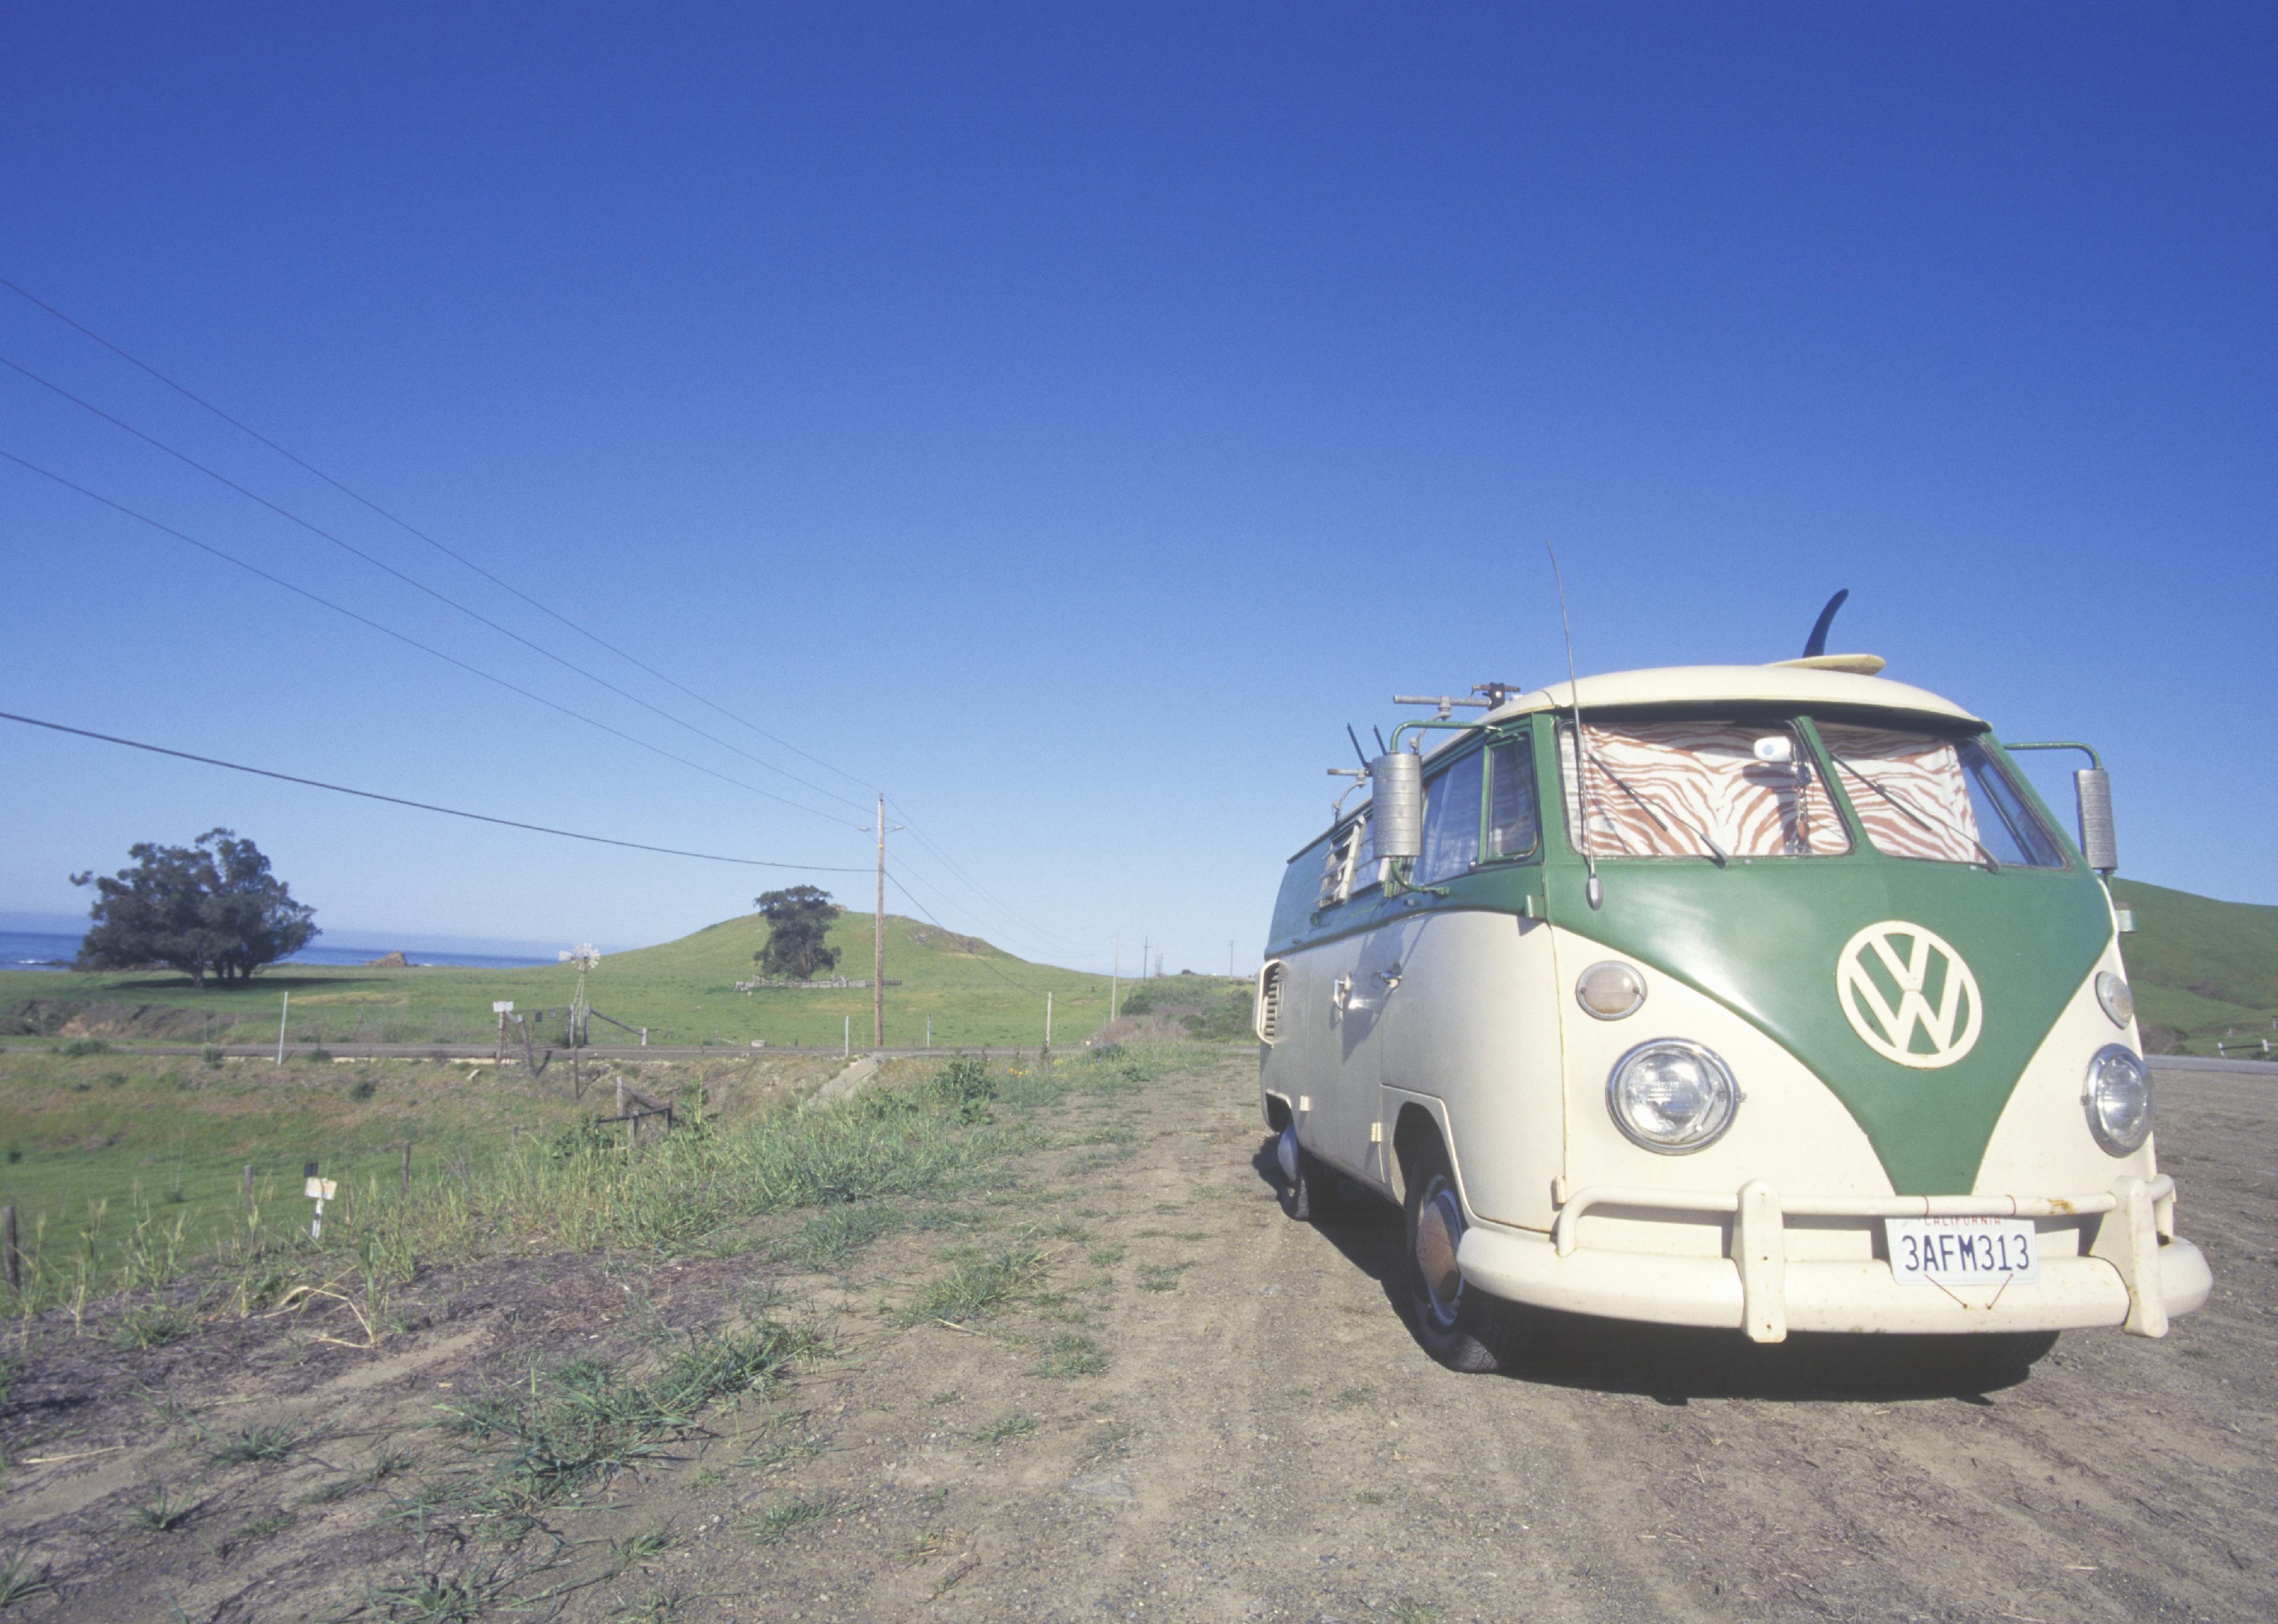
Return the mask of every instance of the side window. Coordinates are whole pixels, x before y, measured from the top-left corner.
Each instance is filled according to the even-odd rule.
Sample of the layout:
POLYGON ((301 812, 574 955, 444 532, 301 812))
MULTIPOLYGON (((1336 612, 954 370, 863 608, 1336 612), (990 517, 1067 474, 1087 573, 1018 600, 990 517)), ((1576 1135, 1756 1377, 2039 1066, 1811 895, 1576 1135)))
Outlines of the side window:
POLYGON ((1357 820, 1337 830, 1328 845, 1322 862, 1317 908, 1324 909, 1335 906, 1380 885, 1384 863, 1374 853, 1372 821, 1365 809, 1357 820))
POLYGON ((1478 859, 1484 752, 1475 750, 1426 784, 1421 853, 1414 865, 1414 878, 1418 885, 1430 885, 1467 872, 1478 859))
POLYGON ((1494 744, 1488 753, 1488 809, 1486 856, 1489 860, 1519 857, 1533 854, 1540 842, 1540 818, 1531 753, 1525 735, 1494 744))

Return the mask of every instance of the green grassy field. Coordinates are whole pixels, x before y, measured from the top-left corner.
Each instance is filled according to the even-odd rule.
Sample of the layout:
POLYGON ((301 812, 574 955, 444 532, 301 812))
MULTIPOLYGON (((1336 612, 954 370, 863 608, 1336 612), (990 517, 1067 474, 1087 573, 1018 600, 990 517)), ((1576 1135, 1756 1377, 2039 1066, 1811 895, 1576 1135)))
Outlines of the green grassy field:
MULTIPOLYGON (((281 994, 291 992, 290 1036, 294 1042, 482 1042, 495 1031, 491 1002, 512 999, 521 1010, 550 1010, 553 1040, 559 1043, 576 977, 567 965, 510 969, 444 968, 385 969, 279 966, 245 985, 198 990, 173 973, 92 975, 30 971, 0 973, 0 1013, 33 1000, 82 1001, 146 1009, 128 1036, 171 1036, 175 1041, 274 1042, 281 994)), ((631 1026, 648 1028, 651 1044, 838 1045, 849 1029, 857 1047, 870 1044, 873 995, 868 989, 735 991, 735 983, 757 976, 753 956, 767 939, 764 922, 753 915, 723 922, 673 942, 606 957, 587 981, 592 1005, 631 1026)), ((1045 1039, 1046 994, 1051 995, 1054 1044, 1077 1046, 1108 1019, 1109 978, 1020 960, 982 942, 891 915, 887 919, 887 979, 885 1045, 914 1047, 930 1032, 936 1046, 1036 1046, 1045 1039)), ((843 950, 838 973, 868 980, 872 960, 871 918, 850 913, 834 923, 829 944, 843 950)), ((590 1033, 596 1044, 635 1040, 598 1020, 590 1033)), ((1248 984, 1198 977, 1175 978, 1193 989, 1248 984)))
POLYGON ((2114 886, 2119 900, 2135 910, 2138 929, 2121 940, 2142 1020, 2176 1033, 2181 1049, 2195 1054, 2213 1054, 2219 1040, 2267 1036, 2278 1041, 2278 908, 2228 902, 2129 880, 2118 880, 2114 886))
POLYGON ((17 1207, 22 1249, 49 1283, 153 1272, 249 1239, 273 1245, 305 1234, 313 1211, 302 1189, 303 1165, 312 1161, 341 1188, 326 1225, 354 1229, 366 1213, 399 1204, 404 1191, 403 1145, 411 1145, 410 1188, 419 1199, 478 1189, 506 1162, 584 1148, 596 1117, 615 1111, 612 1072, 719 1129, 731 1129, 824 1080, 841 1067, 837 1056, 722 1053, 715 1060, 637 1061, 589 1069, 584 1098, 574 1093, 566 1061, 531 1079, 521 1068, 408 1061, 226 1061, 222 1063, 121 1053, 74 1054, 21 1048, 0 1053, 0 1202, 17 1207), (252 1168, 250 1204, 243 1194, 246 1168, 252 1168))

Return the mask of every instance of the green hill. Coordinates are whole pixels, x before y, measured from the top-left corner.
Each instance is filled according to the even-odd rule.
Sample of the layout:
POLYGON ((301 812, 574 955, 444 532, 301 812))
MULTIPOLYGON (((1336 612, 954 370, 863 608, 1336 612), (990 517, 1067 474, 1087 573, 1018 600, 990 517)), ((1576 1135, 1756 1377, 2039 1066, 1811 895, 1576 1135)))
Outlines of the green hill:
POLYGON ((2137 931, 2121 939, 2149 1046, 2212 1054, 2215 1043, 2228 1036, 2278 1036, 2278 907, 2227 902, 2131 880, 2117 880, 2114 888, 2119 900, 2135 911, 2137 931))
MULTIPOLYGON (((520 1010, 552 1010, 545 1027, 558 1044, 576 979, 570 967, 357 969, 286 965, 264 972, 250 984, 196 990, 170 971, 92 975, 28 971, 0 973, 0 1029, 53 1034, 74 1015, 102 1034, 179 1040, 274 1041, 281 994, 291 992, 291 1036, 295 1042, 468 1042, 493 1033, 492 1000, 513 1000, 520 1010)), ((735 988, 757 976, 753 955, 767 939, 764 921, 745 915, 662 945, 606 956, 587 980, 591 1004, 629 1026, 648 1028, 652 1043, 838 1045, 851 1019, 853 1045, 869 1045, 872 995, 868 988, 735 988)), ((885 1040, 889 1046, 914 1046, 925 1039, 929 1017, 936 1045, 1036 1046, 1043 1040, 1047 992, 1051 995, 1054 1044, 1076 1046, 1107 1019, 1110 978, 1021 960, 978 939, 894 915, 887 917, 885 1040)), ((872 955, 870 915, 846 913, 829 934, 844 976, 868 980, 872 955)), ((597 1044, 632 1040, 598 1020, 591 1030, 597 1044)), ((1216 987, 1221 978, 1190 978, 1216 987)))

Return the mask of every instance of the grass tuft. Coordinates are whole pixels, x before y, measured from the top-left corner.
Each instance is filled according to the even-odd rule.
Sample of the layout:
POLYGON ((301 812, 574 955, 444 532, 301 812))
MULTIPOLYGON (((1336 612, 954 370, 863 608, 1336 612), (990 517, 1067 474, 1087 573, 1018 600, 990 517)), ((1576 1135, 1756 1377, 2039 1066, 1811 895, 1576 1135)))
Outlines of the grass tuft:
POLYGON ((1043 1254, 1033 1247, 1008 1247, 960 1264, 948 1275, 930 1284, 895 1316, 897 1322, 906 1326, 936 1318, 955 1322, 990 1316, 1034 1288, 1043 1272, 1043 1254))
POLYGON ((1033 1369, 1033 1374, 1060 1379, 1068 1379, 1099 1375, 1108 1367, 1108 1355, 1086 1336, 1073 1332, 1057 1335, 1046 1344, 1040 1361, 1033 1369))
POLYGON ((793 1498, 776 1504, 757 1518, 749 1520, 740 1526, 761 1544, 778 1544, 800 1527, 835 1516, 844 1508, 841 1502, 832 1497, 793 1498))
POLYGON ((245 1429, 211 1451, 210 1459, 218 1466, 255 1463, 271 1463, 285 1459, 302 1441, 300 1436, 287 1426, 262 1426, 245 1429))
POLYGON ((621 1573, 629 1568, 652 1560, 675 1547, 680 1542, 668 1524, 658 1524, 623 1540, 613 1542, 610 1547, 610 1561, 613 1571, 621 1573))
POLYGON ((130 1527, 151 1532, 172 1532, 186 1521, 203 1502, 183 1502, 172 1499, 161 1488, 151 1498, 129 1508, 126 1520, 130 1527))
POLYGON ((43 1563, 35 1567, 30 1552, 19 1551, 0 1556, 0 1608, 4 1608, 16 1602, 37 1594, 51 1591, 52 1587, 48 1581, 49 1567, 43 1563))
POLYGON ((1037 1425, 1036 1419, 1024 1413, 1013 1413, 975 1432, 972 1436, 978 1442, 995 1444, 1028 1436, 1036 1431, 1037 1425))
POLYGON ((198 1325, 194 1315, 163 1304, 148 1304, 128 1310, 111 1334, 112 1345, 123 1351, 145 1350, 167 1345, 194 1334, 198 1325))

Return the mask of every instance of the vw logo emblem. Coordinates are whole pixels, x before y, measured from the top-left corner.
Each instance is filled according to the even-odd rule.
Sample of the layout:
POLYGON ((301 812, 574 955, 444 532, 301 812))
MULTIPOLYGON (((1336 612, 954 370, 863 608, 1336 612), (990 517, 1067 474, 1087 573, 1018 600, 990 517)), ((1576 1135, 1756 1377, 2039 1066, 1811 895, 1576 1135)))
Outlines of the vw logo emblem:
POLYGON ((1973 1048, 1981 1030, 1983 1008, 1978 983, 1960 954, 1942 938, 1917 924, 1891 919, 1858 931, 1839 953, 1836 990, 1845 1015, 1860 1038, 1884 1058, 1912 1069, 1938 1069, 1959 1061, 1973 1048))

